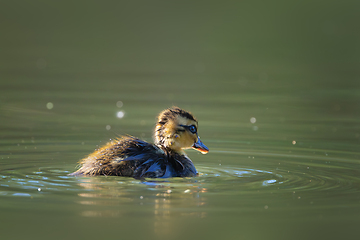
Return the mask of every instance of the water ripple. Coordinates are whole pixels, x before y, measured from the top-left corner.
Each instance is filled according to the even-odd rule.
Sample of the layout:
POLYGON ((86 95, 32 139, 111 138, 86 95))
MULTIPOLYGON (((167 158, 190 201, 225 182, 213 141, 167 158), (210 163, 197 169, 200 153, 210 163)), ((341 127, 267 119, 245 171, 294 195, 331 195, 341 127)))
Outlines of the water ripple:
MULTIPOLYGON (((92 197, 106 197, 131 196, 134 192, 146 189, 156 193, 169 191, 184 194, 191 192, 214 192, 224 194, 237 192, 239 194, 269 191, 301 192, 314 193, 329 191, 329 195, 360 193, 359 184, 354 184, 358 181, 355 176, 359 175, 351 165, 345 166, 336 166, 337 158, 331 158, 332 164, 328 164, 328 158, 314 158, 309 161, 301 161, 297 159, 306 159, 310 157, 300 155, 292 156, 285 154, 248 153, 232 151, 227 151, 220 154, 237 155, 249 155, 263 158, 253 165, 265 167, 243 168, 237 166, 222 164, 217 165, 211 164, 196 165, 200 175, 194 178, 150 179, 143 182, 131 178, 109 177, 77 177, 68 176, 69 171, 59 168, 48 168, 36 169, 25 168, 0 171, 0 196, 23 197, 42 197, 44 193, 51 194, 68 194, 92 197), (350 175, 349 171, 354 171, 350 175)), ((347 160, 341 159, 342 164, 347 160)))

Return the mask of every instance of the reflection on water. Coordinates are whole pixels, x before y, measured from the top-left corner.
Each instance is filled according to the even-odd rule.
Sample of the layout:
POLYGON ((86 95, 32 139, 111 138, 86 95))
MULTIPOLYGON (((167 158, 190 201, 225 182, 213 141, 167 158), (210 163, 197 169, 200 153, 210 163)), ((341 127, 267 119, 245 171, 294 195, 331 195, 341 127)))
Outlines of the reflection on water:
POLYGON ((79 217, 111 219, 126 219, 130 216, 139 216, 149 227, 154 237, 169 238, 176 236, 181 236, 182 232, 178 225, 189 219, 203 221, 211 219, 221 211, 232 211, 240 216, 251 219, 248 214, 254 214, 259 211, 273 211, 280 206, 293 205, 293 211, 312 212, 323 208, 328 209, 336 208, 345 203, 343 199, 346 195, 346 202, 354 204, 360 193, 357 176, 345 174, 354 170, 357 163, 345 158, 330 158, 326 156, 311 158, 305 154, 287 154, 259 152, 241 152, 233 151, 215 150, 211 153, 217 158, 222 158, 222 163, 216 165, 203 163, 197 165, 199 176, 194 178, 149 179, 141 181, 130 178, 112 177, 76 177, 68 176, 69 171, 61 167, 55 168, 51 167, 35 168, 26 165, 16 168, 6 165, 0 173, 1 180, 0 194, 5 204, 20 202, 25 198, 31 199, 39 204, 44 201, 62 201, 61 206, 70 206, 79 217), (258 169, 250 168, 243 168, 227 165, 224 160, 234 158, 241 162, 248 161, 257 162, 264 166, 258 169), (271 162, 271 167, 266 163, 271 162))
MULTIPOLYGON (((175 198, 177 207, 192 208, 206 205, 206 193, 219 192, 224 195, 230 192, 245 193, 275 189, 290 191, 301 190, 305 192, 335 190, 343 193, 359 192, 358 186, 350 184, 357 179, 356 175, 346 175, 341 172, 358 171, 352 167, 357 162, 344 158, 325 157, 289 154, 261 153, 257 152, 213 151, 213 155, 219 153, 223 157, 229 157, 239 155, 248 156, 253 162, 255 158, 263 163, 269 161, 278 162, 273 170, 266 170, 234 167, 221 165, 210 167, 203 164, 198 166, 199 176, 195 178, 173 178, 165 180, 151 179, 141 181, 130 178, 112 177, 72 177, 67 175, 70 171, 50 168, 44 168, 30 172, 28 168, 12 169, 5 169, 1 171, 1 196, 26 196, 37 197, 45 193, 51 193, 65 191, 77 192, 78 196, 87 200, 77 200, 78 203, 88 205, 111 205, 118 202, 135 203, 140 205, 152 203, 157 214, 162 210, 168 210, 175 198), (344 163, 348 164, 345 168, 344 163)), ((198 215, 205 216, 205 212, 198 215)), ((92 215, 105 215, 96 213, 92 215)), ((117 213, 111 211, 112 215, 117 213)))
POLYGON ((1 237, 5 239, 100 239, 106 238, 163 239, 350 239, 358 235, 360 204, 360 156, 359 151, 360 129, 359 33, 357 29, 359 1, 280 1, 217 3, 213 2, 188 4, 169 1, 165 4, 111 1, 105 4, 99 1, 88 1, 86 5, 59 1, 36 1, 9 1, 0 8, 2 32, 0 62, 0 199, 1 237), (212 151, 205 158, 193 152, 187 152, 201 175, 195 178, 139 181, 132 179, 111 177, 77 178, 66 175, 75 170, 76 162, 117 135, 130 134, 151 142, 156 114, 171 105, 177 105, 194 113, 198 118, 202 139, 212 151))
POLYGON ((126 178, 119 181, 115 177, 110 180, 100 177, 80 179, 78 185, 87 191, 77 194, 85 200, 78 201, 79 204, 88 205, 94 205, 110 207, 114 207, 114 210, 86 210, 80 213, 83 217, 116 217, 126 215, 127 209, 123 209, 123 204, 131 204, 138 207, 141 210, 150 211, 153 219, 153 230, 155 234, 163 236, 171 236, 176 230, 176 225, 173 225, 171 219, 181 217, 188 216, 200 218, 206 217, 206 212, 201 207, 206 205, 206 197, 201 194, 208 190, 200 185, 203 184, 190 180, 180 180, 160 181, 152 180, 140 182, 140 181, 126 178), (181 211, 181 209, 193 209, 196 211, 181 211))

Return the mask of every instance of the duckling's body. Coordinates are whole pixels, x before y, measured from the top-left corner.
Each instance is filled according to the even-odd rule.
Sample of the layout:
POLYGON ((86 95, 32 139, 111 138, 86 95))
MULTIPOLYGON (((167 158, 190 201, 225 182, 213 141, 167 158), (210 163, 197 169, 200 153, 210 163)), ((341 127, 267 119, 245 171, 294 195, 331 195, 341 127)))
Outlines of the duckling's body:
POLYGON ((192 177, 198 174, 192 162, 186 155, 183 149, 190 148, 195 148, 203 153, 207 153, 208 149, 200 140, 197 134, 197 121, 191 114, 177 107, 168 109, 164 110, 159 116, 155 131, 155 144, 151 144, 134 137, 128 136, 109 142, 108 144, 91 154, 80 162, 81 168, 70 175, 110 175, 131 177, 138 178, 157 178, 180 177, 192 177))

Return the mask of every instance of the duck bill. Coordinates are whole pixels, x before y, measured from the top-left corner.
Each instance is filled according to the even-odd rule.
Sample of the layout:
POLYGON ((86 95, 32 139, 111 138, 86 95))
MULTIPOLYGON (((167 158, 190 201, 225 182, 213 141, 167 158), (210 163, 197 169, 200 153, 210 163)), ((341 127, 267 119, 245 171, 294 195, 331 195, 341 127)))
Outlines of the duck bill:
POLYGON ((198 138, 197 142, 194 143, 192 147, 194 149, 199 151, 203 154, 205 154, 209 152, 209 151, 208 147, 203 144, 199 137, 198 138))

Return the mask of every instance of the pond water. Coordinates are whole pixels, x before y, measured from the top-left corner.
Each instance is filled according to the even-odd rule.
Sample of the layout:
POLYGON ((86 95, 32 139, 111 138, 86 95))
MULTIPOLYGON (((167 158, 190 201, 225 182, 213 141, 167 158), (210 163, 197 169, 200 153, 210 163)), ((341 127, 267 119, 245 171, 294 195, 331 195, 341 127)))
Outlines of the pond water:
POLYGON ((144 3, 140 7, 89 3, 85 6, 62 3, 47 4, 35 1, 19 6, 12 2, 1 14, 6 19, 0 25, 5 31, 1 44, 6 47, 0 57, 0 204, 1 234, 4 239, 97 239, 102 238, 195 239, 350 239, 359 234, 360 214, 360 97, 358 32, 353 31, 354 22, 359 22, 358 3, 347 2, 340 6, 330 1, 327 6, 313 2, 293 5, 285 2, 258 8, 256 4, 228 5, 182 5, 173 4, 156 6, 144 3), (151 142, 157 113, 174 105, 191 111, 199 120, 199 135, 210 151, 206 156, 192 150, 186 151, 201 175, 192 178, 150 179, 144 181, 118 177, 73 177, 67 175, 76 170, 77 162, 98 147, 119 135, 129 134, 151 142), (307 19, 300 18, 306 13, 307 19))

